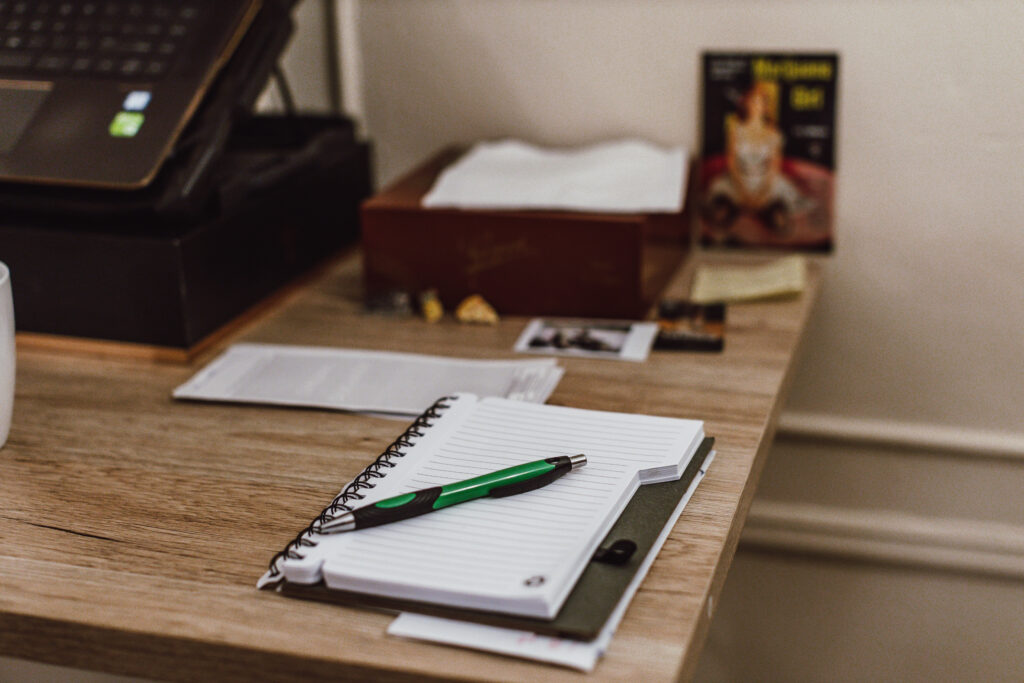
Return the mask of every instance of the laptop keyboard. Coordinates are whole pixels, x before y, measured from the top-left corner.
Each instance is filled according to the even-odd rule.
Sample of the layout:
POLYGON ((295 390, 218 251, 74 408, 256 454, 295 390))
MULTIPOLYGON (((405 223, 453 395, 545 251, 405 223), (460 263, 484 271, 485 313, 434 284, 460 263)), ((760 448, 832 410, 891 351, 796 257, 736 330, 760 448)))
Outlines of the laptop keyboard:
POLYGON ((140 2, 129 0, 0 0, 0 77, 43 78, 66 77, 107 77, 122 80, 158 80, 170 73, 187 48, 187 40, 202 17, 204 7, 198 2, 140 2))

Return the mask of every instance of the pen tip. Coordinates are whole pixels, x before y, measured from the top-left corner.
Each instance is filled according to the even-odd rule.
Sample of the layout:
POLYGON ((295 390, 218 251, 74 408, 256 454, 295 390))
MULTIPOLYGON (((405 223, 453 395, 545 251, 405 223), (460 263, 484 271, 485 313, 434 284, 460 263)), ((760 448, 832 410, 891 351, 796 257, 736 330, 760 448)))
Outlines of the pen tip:
POLYGON ((580 453, 575 455, 569 456, 571 468, 571 470, 575 470, 583 466, 587 463, 587 459, 585 454, 580 453))

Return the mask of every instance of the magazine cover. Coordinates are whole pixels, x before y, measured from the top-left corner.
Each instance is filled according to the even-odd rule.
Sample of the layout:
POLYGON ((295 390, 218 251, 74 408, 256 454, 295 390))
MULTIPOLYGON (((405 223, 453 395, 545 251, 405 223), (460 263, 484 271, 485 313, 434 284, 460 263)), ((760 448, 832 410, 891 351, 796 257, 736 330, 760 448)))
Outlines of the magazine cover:
POLYGON ((828 251, 833 247, 833 201, 835 174, 835 129, 838 63, 836 54, 771 53, 767 54, 710 52, 703 55, 703 142, 699 176, 700 232, 702 244, 828 251))

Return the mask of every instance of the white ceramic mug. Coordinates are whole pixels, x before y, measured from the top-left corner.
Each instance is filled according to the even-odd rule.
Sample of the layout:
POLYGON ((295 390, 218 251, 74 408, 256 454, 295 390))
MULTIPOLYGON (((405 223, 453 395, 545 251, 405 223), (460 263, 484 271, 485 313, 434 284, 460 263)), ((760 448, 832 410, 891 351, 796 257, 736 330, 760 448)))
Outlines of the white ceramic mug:
POLYGON ((0 262, 0 448, 6 443, 11 425, 14 397, 16 359, 15 342, 15 325, 10 272, 6 264, 0 262))

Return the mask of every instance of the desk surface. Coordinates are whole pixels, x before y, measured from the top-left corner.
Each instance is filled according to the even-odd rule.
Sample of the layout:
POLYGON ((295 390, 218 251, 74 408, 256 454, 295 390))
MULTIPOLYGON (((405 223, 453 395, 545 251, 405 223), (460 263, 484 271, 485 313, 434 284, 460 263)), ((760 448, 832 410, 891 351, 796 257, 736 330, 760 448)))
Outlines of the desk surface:
MULTIPOLYGON (((9 441, 0 456, 0 654, 78 667, 175 680, 389 679, 550 680, 584 676, 564 669, 487 654, 385 637, 388 614, 288 599, 254 587, 269 558, 400 431, 395 421, 311 410, 174 402, 170 392, 211 358, 214 348, 187 365, 42 350, 19 343, 15 411, 9 441)), ((565 358, 567 372, 549 402, 581 407, 704 419, 707 433, 718 438, 716 463, 681 517, 629 609, 608 652, 588 680, 665 680, 692 675, 761 470, 820 278, 812 266, 809 290, 798 300, 731 306, 724 354, 654 352, 646 364, 565 358)), ((385 349, 471 357, 515 357, 510 350, 526 320, 505 318, 497 327, 462 326, 450 320, 432 326, 414 319, 392 319, 361 313, 358 263, 347 257, 229 339, 385 349)), ((689 275, 684 268, 673 287, 682 294, 689 275)))

